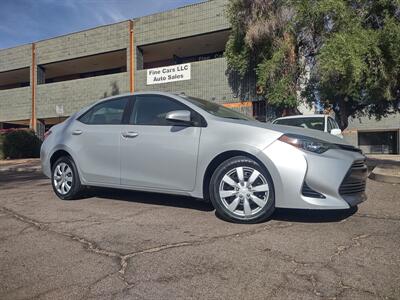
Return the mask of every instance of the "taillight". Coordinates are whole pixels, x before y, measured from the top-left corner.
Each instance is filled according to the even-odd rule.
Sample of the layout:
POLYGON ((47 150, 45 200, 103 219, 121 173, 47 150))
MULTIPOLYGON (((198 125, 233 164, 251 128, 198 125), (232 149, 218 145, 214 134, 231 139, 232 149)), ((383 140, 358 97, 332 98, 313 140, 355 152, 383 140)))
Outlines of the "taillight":
POLYGON ((49 131, 45 132, 44 136, 44 140, 53 132, 51 130, 47 130, 49 131))

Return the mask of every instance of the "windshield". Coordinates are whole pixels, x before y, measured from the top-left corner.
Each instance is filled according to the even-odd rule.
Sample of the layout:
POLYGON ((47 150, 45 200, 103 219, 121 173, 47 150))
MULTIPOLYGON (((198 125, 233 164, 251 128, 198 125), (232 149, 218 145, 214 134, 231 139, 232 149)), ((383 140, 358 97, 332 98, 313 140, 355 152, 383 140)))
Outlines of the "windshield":
POLYGON ((233 119, 244 120, 250 120, 254 121, 255 120, 251 118, 234 110, 227 108, 223 106, 206 100, 193 97, 179 95, 198 107, 213 115, 217 116, 217 117, 233 119))
POLYGON ((279 119, 275 121, 274 120, 274 124, 285 125, 299 127, 310 129, 318 130, 320 131, 324 131, 324 118, 322 117, 316 117, 310 118, 304 117, 306 118, 297 118, 279 119))

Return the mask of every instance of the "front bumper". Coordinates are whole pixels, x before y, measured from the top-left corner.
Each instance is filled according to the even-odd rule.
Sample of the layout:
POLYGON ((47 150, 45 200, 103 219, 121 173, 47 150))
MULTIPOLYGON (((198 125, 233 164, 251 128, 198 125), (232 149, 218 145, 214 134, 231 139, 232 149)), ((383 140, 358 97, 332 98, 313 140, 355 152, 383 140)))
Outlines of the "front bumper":
POLYGON ((316 154, 300 150, 288 144, 278 140, 273 143, 263 150, 263 159, 265 164, 270 172, 274 182, 275 192, 275 207, 305 209, 345 209, 358 204, 366 200, 365 187, 367 172, 365 165, 361 166, 361 163, 366 159, 363 155, 357 152, 338 149, 331 149, 322 154, 316 154), (315 191, 315 196, 311 193, 304 192, 305 185, 308 191, 315 191), (356 163, 359 168, 352 168, 356 163))

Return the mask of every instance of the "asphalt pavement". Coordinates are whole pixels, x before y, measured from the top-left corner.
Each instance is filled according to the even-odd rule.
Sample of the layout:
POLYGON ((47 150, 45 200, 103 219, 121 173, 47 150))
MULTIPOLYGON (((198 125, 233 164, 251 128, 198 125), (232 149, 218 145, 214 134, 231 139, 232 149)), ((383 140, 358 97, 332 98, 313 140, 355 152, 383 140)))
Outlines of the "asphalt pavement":
POLYGON ((400 299, 400 185, 384 183, 368 180, 367 188, 368 200, 357 209, 329 212, 317 211, 277 210, 270 221, 254 225, 232 224, 219 219, 209 204, 192 198, 108 189, 92 189, 83 200, 61 201, 53 194, 49 180, 37 173, 0 173, 0 299, 241 299, 400 299))

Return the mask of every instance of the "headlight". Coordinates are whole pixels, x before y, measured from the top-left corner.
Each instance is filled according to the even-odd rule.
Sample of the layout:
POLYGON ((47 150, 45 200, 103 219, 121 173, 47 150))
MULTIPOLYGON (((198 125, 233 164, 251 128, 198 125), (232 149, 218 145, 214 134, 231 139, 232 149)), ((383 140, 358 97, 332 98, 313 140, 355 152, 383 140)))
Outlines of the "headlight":
POLYGON ((329 149, 336 148, 336 145, 316 139, 300 135, 290 134, 284 134, 278 139, 281 141, 303 150, 309 151, 311 152, 320 154, 323 153, 329 149))

